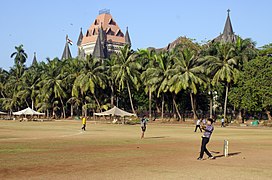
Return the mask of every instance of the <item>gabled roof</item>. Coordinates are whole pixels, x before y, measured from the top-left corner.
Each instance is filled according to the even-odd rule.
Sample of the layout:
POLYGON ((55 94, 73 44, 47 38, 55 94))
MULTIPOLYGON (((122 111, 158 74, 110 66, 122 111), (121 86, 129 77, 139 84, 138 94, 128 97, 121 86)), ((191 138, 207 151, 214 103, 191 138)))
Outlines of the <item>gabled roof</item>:
POLYGON ((127 26, 125 37, 125 43, 129 45, 130 47, 131 45, 131 41, 128 30, 128 28, 127 26))
POLYGON ((80 32, 77 43, 77 46, 80 46, 83 38, 82 27, 80 31, 80 32))
POLYGON ((227 42, 232 43, 236 42, 237 38, 237 37, 234 33, 229 13, 230 13, 230 10, 226 11, 228 12, 227 18, 225 24, 224 31, 223 29, 223 34, 221 34, 212 41, 213 42, 227 42))
POLYGON ((104 31, 106 31, 109 29, 113 32, 105 35, 107 41, 109 42, 113 42, 118 43, 125 44, 125 37, 123 36, 116 36, 116 32, 120 29, 118 25, 114 20, 110 13, 103 13, 98 15, 88 30, 89 33, 84 35, 82 41, 82 45, 93 43, 95 43, 97 39, 98 33, 94 33, 94 34, 91 32, 98 32, 99 27, 100 28, 104 31))
POLYGON ((68 35, 66 35, 66 41, 64 50, 62 56, 61 60, 69 59, 72 58, 71 52, 69 47, 68 40, 68 35))

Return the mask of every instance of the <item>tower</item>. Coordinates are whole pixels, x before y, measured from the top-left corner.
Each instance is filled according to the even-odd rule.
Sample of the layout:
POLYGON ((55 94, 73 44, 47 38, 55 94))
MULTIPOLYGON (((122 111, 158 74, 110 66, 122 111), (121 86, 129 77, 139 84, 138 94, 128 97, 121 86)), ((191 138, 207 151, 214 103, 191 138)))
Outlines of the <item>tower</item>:
POLYGON ((235 35, 230 18, 230 11, 228 8, 227 13, 228 13, 223 32, 223 34, 221 34, 212 41, 213 42, 225 42, 232 43, 236 42, 237 38, 237 35, 235 35))
POLYGON ((110 11, 106 9, 99 11, 99 14, 86 32, 87 33, 83 35, 82 30, 79 36, 78 42, 77 44, 79 52, 78 51, 79 56, 84 57, 87 55, 90 55, 97 58, 106 58, 110 56, 113 52, 118 52, 121 48, 125 46, 125 44, 130 44, 131 46, 131 41, 129 36, 128 29, 127 30, 126 35, 124 35, 124 34, 110 13, 110 11), (81 34, 82 32, 82 36, 81 38, 81 34))
POLYGON ((66 41, 64 50, 62 56, 61 60, 69 59, 72 58, 71 53, 69 46, 69 42, 68 35, 66 35, 66 41))

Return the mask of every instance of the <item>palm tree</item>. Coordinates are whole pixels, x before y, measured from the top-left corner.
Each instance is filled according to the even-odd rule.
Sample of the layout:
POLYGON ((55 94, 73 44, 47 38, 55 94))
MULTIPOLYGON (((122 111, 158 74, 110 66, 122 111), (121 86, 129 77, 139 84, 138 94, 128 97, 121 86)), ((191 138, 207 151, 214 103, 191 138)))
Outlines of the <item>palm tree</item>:
POLYGON ((27 58, 27 54, 25 52, 23 48, 23 45, 18 45, 20 46, 15 46, 16 51, 15 52, 11 54, 11 58, 13 58, 14 56, 15 67, 17 78, 21 77, 21 76, 23 73, 24 67, 25 69, 24 63, 25 63, 27 58))
POLYGON ((155 68, 155 51, 153 50, 147 50, 149 49, 143 50, 144 49, 140 50, 136 53, 140 56, 138 58, 140 59, 142 63, 143 71, 141 75, 141 80, 145 87, 145 92, 148 92, 149 102, 149 117, 151 120, 152 116, 152 91, 153 93, 156 89, 154 85, 155 85, 153 80, 152 82, 152 75, 153 71, 152 68, 155 68))
POLYGON ((183 49, 177 53, 177 55, 174 59, 174 64, 171 69, 167 70, 170 77, 169 82, 170 88, 170 92, 175 92, 175 94, 178 94, 182 89, 186 90, 189 89, 190 91, 190 95, 192 110, 194 115, 194 119, 197 119, 196 110, 196 106, 194 102, 193 95, 197 93, 198 86, 204 84, 204 68, 197 56, 197 52, 188 48, 183 49))
POLYGON ((226 112, 228 95, 229 87, 231 82, 236 82, 237 79, 239 74, 239 70, 235 67, 237 64, 237 62, 235 58, 235 49, 233 45, 234 44, 226 43, 219 43, 215 45, 216 47, 217 55, 215 56, 207 56, 204 58, 208 61, 205 63, 213 76, 212 81, 212 85, 214 85, 224 81, 226 90, 224 106, 224 118, 226 121, 226 112))
MULTIPOLYGON (((56 105, 58 101, 56 99, 59 99, 62 107, 63 117, 64 118, 66 118, 65 107, 63 99, 67 96, 67 95, 64 89, 65 86, 64 81, 64 76, 61 72, 61 68, 63 67, 63 62, 58 59, 54 59, 51 61, 49 60, 41 77, 41 80, 38 85, 41 87, 42 97, 43 97, 45 101, 47 101, 51 98, 57 98, 52 101, 56 102, 53 104, 56 105)), ((57 109, 55 105, 53 109, 57 109)), ((54 114, 54 110, 53 111, 54 114)))
MULTIPOLYGON (((155 55, 155 61, 156 63, 154 67, 149 69, 151 76, 150 82, 151 81, 152 81, 154 85, 154 88, 157 89, 158 92, 157 97, 159 97, 162 93, 162 112, 161 116, 163 119, 164 115, 164 93, 168 92, 169 90, 169 85, 168 81, 169 81, 168 73, 167 73, 170 68, 172 67, 173 63, 173 55, 168 52, 162 52, 157 55, 155 55)), ((181 119, 177 106, 174 105, 175 103, 175 97, 173 96, 173 110, 177 110, 176 111, 181 119)), ((175 117, 175 112, 174 115, 175 117)))
POLYGON ((84 68, 80 70, 80 75, 75 79, 72 91, 72 96, 79 97, 79 93, 81 93, 81 95, 87 95, 88 91, 90 91, 94 98, 100 111, 101 111, 101 106, 96 96, 95 90, 99 87, 104 88, 106 83, 105 82, 106 76, 104 73, 105 68, 106 67, 101 64, 101 60, 88 57, 85 61, 84 68))
POLYGON ((130 86, 132 85, 136 87, 138 90, 139 80, 140 75, 139 70, 141 69, 141 65, 136 60, 135 55, 133 51, 129 45, 125 45, 124 47, 120 49, 120 52, 116 53, 114 57, 112 58, 115 58, 115 64, 112 68, 113 73, 116 78, 115 80, 116 84, 119 84, 119 90, 123 90, 126 85, 129 95, 129 97, 132 111, 135 113, 134 105, 133 104, 131 90, 130 86))

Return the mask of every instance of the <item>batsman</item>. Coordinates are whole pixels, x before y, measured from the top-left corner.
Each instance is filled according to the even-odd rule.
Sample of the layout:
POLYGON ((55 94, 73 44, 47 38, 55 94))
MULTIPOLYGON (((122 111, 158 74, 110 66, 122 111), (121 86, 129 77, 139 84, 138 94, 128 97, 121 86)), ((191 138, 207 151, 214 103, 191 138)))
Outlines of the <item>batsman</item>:
POLYGON ((209 142, 211 136, 213 132, 214 128, 212 124, 213 124, 213 119, 209 118, 207 121, 207 125, 206 126, 202 126, 202 128, 204 131, 204 133, 202 137, 201 149, 200 154, 197 160, 203 160, 204 151, 207 154, 209 159, 215 159, 211 154, 206 147, 206 146, 209 142))

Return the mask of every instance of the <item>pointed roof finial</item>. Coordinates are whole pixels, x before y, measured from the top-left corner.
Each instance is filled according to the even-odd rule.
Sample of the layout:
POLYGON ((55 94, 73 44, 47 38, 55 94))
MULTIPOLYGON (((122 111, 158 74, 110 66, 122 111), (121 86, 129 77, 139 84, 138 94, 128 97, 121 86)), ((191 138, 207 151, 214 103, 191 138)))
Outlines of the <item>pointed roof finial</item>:
POLYGON ((126 27, 125 39, 125 43, 129 45, 130 47, 131 45, 131 41, 130 36, 128 31, 128 27, 126 27))
POLYGON ((33 56, 32 66, 36 64, 37 64, 36 52, 34 52, 34 58, 33 56))
POLYGON ((66 41, 65 46, 62 56, 61 60, 62 59, 63 60, 72 58, 71 53, 68 42, 68 35, 66 35, 66 41))
POLYGON ((80 46, 83 38, 82 27, 80 28, 80 32, 77 43, 77 46, 80 46))
POLYGON ((231 10, 229 9, 227 10, 228 14, 228 16, 231 10))

